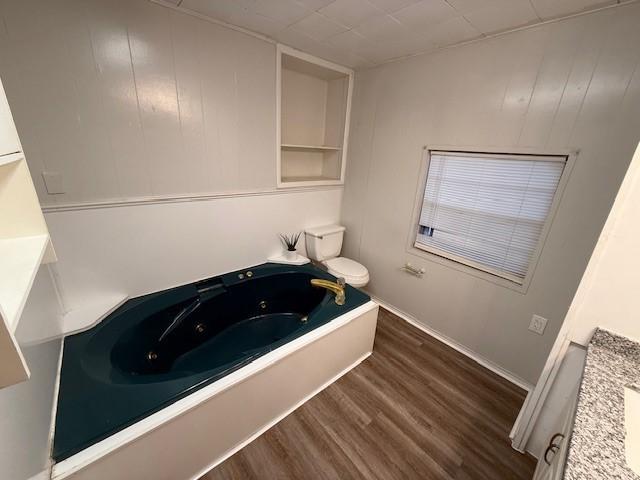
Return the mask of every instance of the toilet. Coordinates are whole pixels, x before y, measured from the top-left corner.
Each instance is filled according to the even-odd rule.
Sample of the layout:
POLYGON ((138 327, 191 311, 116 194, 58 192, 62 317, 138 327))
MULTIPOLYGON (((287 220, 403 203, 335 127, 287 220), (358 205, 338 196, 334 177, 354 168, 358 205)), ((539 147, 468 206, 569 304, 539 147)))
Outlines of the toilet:
POLYGON ((336 277, 343 277, 347 283, 354 287, 360 288, 365 286, 369 281, 369 273, 366 267, 355 261, 348 258, 339 256, 342 246, 345 227, 338 225, 328 225, 305 229, 306 248, 308 257, 313 260, 320 262, 327 268, 328 272, 336 277))

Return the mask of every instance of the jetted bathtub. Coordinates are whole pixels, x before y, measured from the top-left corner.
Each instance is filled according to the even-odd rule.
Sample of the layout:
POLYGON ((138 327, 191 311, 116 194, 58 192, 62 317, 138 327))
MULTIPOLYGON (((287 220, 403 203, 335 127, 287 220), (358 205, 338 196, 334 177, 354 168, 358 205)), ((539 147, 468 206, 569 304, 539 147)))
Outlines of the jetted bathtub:
POLYGON ((297 338, 370 301, 368 295, 346 285, 346 304, 340 306, 335 303, 334 294, 311 284, 313 278, 336 280, 333 276, 313 266, 288 266, 265 264, 129 300, 95 327, 65 339, 52 455, 55 461, 59 462, 121 430, 297 338))

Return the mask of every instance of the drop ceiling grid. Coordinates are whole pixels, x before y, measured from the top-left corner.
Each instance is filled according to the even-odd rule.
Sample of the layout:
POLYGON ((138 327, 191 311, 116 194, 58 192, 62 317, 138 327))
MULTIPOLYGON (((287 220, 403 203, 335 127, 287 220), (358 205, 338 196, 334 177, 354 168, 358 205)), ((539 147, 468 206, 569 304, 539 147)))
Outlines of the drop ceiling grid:
POLYGON ((399 57, 432 51, 444 47, 552 19, 619 3, 620 0, 363 0, 164 0, 169 4, 259 33, 309 53, 355 68, 373 66, 399 57))

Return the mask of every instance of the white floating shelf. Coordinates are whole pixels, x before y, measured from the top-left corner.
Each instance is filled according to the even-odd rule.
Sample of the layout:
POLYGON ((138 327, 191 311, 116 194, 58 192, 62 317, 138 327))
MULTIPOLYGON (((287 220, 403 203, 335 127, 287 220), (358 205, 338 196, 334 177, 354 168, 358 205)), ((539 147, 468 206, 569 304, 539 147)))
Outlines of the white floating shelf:
POLYGON ((341 147, 334 146, 318 145, 311 145, 289 144, 282 144, 281 147, 283 150, 304 151, 340 151, 341 147))
POLYGON ((0 166, 15 162, 23 159, 25 155, 21 152, 15 152, 17 153, 12 153, 0 156, 0 166))
POLYGON ((15 332, 20 317, 37 272, 43 258, 49 239, 47 234, 33 236, 17 237, 6 239, 0 239, 0 264, 3 270, 0 276, 0 308, 11 333, 15 332))
POLYGON ((284 256, 284 253, 283 253, 268 258, 268 262, 272 263, 292 265, 303 265, 311 262, 309 259, 299 254, 293 259, 289 259, 284 256))

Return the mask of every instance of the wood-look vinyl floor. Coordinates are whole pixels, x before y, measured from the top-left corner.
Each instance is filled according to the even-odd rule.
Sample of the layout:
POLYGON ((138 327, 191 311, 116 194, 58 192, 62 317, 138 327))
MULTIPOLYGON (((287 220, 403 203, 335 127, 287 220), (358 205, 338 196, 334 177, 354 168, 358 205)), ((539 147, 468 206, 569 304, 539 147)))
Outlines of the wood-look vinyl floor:
POLYGON ((380 309, 374 352, 368 359, 199 480, 238 479, 406 479, 507 480, 531 479, 535 466, 535 458, 511 450, 508 434, 526 395, 524 391, 385 310, 380 309))

